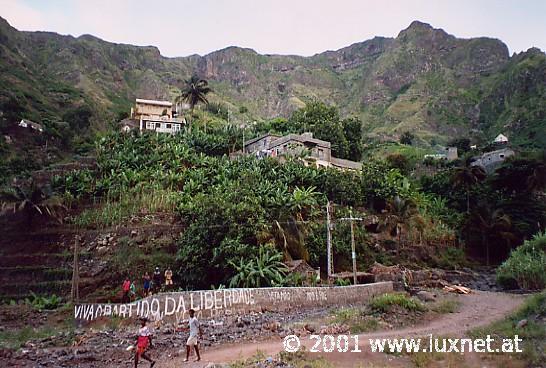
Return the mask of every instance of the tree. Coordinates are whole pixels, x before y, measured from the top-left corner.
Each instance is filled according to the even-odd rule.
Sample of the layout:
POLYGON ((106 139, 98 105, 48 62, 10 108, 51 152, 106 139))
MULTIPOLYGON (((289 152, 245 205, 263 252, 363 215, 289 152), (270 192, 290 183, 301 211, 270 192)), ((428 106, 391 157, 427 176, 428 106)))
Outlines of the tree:
POLYGON ((406 175, 408 174, 410 169, 410 165, 409 161, 405 155, 398 153, 392 153, 387 156, 386 159, 390 167, 400 170, 401 173, 406 175))
POLYGON ((402 231, 408 228, 410 222, 418 213, 415 203, 409 199, 402 199, 397 195, 387 203, 387 214, 385 217, 383 225, 385 227, 390 228, 391 234, 397 236, 399 247, 401 244, 402 231))
POLYGON ((289 121, 299 133, 306 132, 312 132, 315 138, 331 142, 332 152, 333 155, 340 158, 348 158, 348 153, 349 149, 348 144, 340 118, 338 109, 334 106, 330 106, 318 101, 314 101, 307 104, 305 107, 295 111, 290 118, 289 121))
POLYGON ((49 187, 39 187, 32 179, 31 181, 13 186, 4 191, 0 195, 1 202, 0 211, 0 215, 4 215, 10 212, 21 212, 25 214, 28 226, 31 227, 34 216, 37 215, 50 217, 55 219, 59 222, 62 222, 62 216, 63 212, 66 208, 59 197, 53 195, 49 187))
POLYGON ((412 145, 412 143, 415 137, 411 132, 405 132, 401 135, 400 140, 400 142, 401 144, 412 145))
POLYGON ((353 118, 348 118, 341 121, 342 127, 343 125, 344 134, 348 144, 348 149, 347 158, 354 161, 360 161, 362 157, 362 152, 363 152, 361 140, 362 136, 362 124, 360 120, 355 117, 351 117, 353 118))
POLYGON ((484 169, 480 166, 473 166, 470 158, 468 158, 461 167, 456 167, 452 178, 452 182, 455 188, 461 187, 465 189, 467 196, 467 213, 470 213, 470 189, 475 185, 485 179, 487 175, 484 169))
POLYGON ((208 104, 208 100, 206 95, 212 91, 208 86, 208 82, 204 79, 200 79, 197 75, 193 75, 189 80, 185 80, 185 85, 182 90, 180 96, 176 99, 176 103, 185 102, 190 105, 190 109, 192 114, 195 106, 200 103, 208 104))
POLYGON ((489 205, 482 203, 473 212, 470 218, 470 226, 477 227, 477 229, 481 235, 481 242, 486 251, 486 264, 490 265, 490 245, 492 239, 497 239, 503 241, 509 247, 511 243, 515 238, 512 232, 512 222, 509 216, 505 214, 502 209, 493 209, 489 205))

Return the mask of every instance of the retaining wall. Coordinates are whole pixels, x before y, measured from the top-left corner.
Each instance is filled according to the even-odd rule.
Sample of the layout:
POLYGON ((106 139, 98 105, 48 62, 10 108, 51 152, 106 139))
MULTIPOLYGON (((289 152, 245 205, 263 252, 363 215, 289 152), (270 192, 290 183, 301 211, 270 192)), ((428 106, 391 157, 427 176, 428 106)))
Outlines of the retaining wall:
POLYGON ((363 303, 376 295, 393 292, 393 282, 379 282, 377 283, 339 287, 285 287, 273 288, 229 289, 160 293, 132 303, 124 304, 79 304, 74 307, 75 319, 79 321, 91 321, 98 318, 115 316, 125 318, 146 317, 156 321, 165 319, 178 321, 185 319, 189 310, 193 308, 202 319, 212 318, 219 316, 238 314, 254 311, 281 311, 296 308, 302 309, 326 306, 346 305, 363 303))

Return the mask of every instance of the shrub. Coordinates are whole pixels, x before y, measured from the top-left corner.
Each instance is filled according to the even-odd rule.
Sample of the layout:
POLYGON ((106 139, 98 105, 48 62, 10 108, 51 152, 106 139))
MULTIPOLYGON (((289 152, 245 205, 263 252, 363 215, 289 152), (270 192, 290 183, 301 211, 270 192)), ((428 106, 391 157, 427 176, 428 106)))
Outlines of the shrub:
POLYGON ((48 297, 44 296, 39 296, 31 292, 32 299, 25 298, 25 303, 31 306, 35 309, 40 310, 51 310, 56 309, 60 306, 62 302, 62 298, 54 294, 48 297))
POLYGON ((425 311, 426 307, 420 302, 402 293, 391 293, 389 294, 384 294, 380 296, 373 298, 370 304, 371 308, 375 311, 383 313, 390 311, 391 307, 396 305, 401 307, 409 311, 425 311))
POLYGON ((546 233, 538 233, 530 240, 525 241, 523 245, 511 252, 510 257, 497 269, 497 282, 505 288, 512 288, 517 287, 525 289, 542 289, 546 287, 546 233))

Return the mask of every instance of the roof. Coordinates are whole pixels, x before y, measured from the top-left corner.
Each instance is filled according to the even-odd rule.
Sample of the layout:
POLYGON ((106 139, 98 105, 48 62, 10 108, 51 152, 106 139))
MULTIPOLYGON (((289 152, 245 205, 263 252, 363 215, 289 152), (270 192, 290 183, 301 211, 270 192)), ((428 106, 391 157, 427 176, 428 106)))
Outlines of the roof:
POLYGON ((331 161, 330 161, 333 166, 352 169, 356 170, 360 170, 362 167, 362 163, 344 159, 333 157, 331 157, 331 161))
POLYGON ((245 147, 254 143, 270 136, 278 138, 280 137, 279 135, 270 133, 266 133, 268 134, 265 134, 256 138, 255 138, 245 141, 245 147))
POLYGON ((494 140, 494 142, 508 142, 508 138, 504 135, 503 134, 499 134, 494 140))
POLYGON ((136 103, 152 105, 163 106, 168 107, 172 107, 173 104, 171 102, 167 101, 152 100, 140 99, 136 98, 136 103))
POLYGON ((327 148, 331 148, 331 143, 329 142, 314 138, 305 133, 300 135, 296 134, 289 134, 279 138, 275 140, 270 143, 269 148, 270 149, 291 141, 296 141, 302 143, 310 143, 315 144, 319 146, 327 148))
POLYGON ((43 129, 42 125, 34 122, 27 119, 22 119, 20 123, 18 124, 25 123, 33 128, 37 130, 41 130, 43 129))

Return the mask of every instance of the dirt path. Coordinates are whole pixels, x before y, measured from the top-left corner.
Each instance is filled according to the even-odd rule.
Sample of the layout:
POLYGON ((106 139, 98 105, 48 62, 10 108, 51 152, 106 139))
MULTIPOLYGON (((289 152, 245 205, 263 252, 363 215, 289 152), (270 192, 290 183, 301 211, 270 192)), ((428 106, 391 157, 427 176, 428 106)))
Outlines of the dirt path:
MULTIPOLYGON (((384 354, 370 353, 368 338, 386 338, 425 337, 431 334, 435 336, 463 336, 468 330, 489 324, 494 321, 502 318, 517 308, 522 302, 524 298, 518 295, 476 291, 471 294, 460 296, 461 305, 458 312, 444 315, 440 318, 424 325, 397 330, 381 331, 359 335, 359 345, 362 351, 361 353, 341 353, 335 352, 321 355, 337 367, 356 367, 366 366, 371 363, 375 364, 393 366, 405 366, 407 363, 397 362, 395 357, 384 354)), ((283 350, 282 340, 279 338, 262 341, 236 343, 213 348, 203 352, 203 362, 197 363, 185 363, 185 367, 197 368, 206 366, 209 362, 222 363, 227 363, 253 356, 258 350, 269 356, 273 356, 283 350)), ((165 358, 158 362, 157 367, 173 368, 182 366, 182 357, 175 358, 165 358)), ((303 336, 300 341, 309 349, 314 342, 303 336)))

